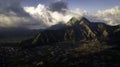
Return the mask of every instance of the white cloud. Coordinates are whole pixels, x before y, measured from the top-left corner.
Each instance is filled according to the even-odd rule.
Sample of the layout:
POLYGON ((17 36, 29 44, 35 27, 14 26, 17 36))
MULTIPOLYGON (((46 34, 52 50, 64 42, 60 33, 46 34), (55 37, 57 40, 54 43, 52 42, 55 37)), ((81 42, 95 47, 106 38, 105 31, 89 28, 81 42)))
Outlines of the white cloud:
POLYGON ((49 8, 41 4, 40 4, 36 7, 24 7, 24 10, 30 14, 31 16, 37 20, 41 21, 47 25, 49 26, 59 23, 57 22, 62 22, 67 23, 70 19, 71 18, 75 16, 75 17, 79 17, 83 16, 87 17, 90 21, 97 22, 105 22, 107 24, 111 25, 115 25, 120 24, 120 18, 119 20, 120 16, 120 9, 119 7, 115 7, 110 9, 102 10, 97 11, 95 14, 88 14, 88 12, 84 10, 85 11, 82 11, 78 8, 77 8, 74 10, 65 9, 65 13, 63 13, 55 11, 51 11, 48 9, 49 8))
POLYGON ((102 10, 97 11, 95 14, 88 14, 88 12, 84 10, 85 11, 82 11, 78 8, 77 8, 74 10, 65 9, 66 12, 64 13, 59 12, 55 11, 51 11, 48 9, 46 8, 49 8, 41 4, 40 4, 36 7, 24 7, 24 10, 29 13, 32 17, 38 20, 42 20, 43 22, 49 26, 56 24, 59 22, 62 22, 67 23, 69 20, 71 18, 75 16, 75 17, 79 17, 83 16, 87 17, 90 21, 97 22, 103 22, 110 25, 116 25, 120 24, 120 18, 119 20, 120 16, 120 7, 114 7, 110 9, 102 10))
MULTIPOLYGON (((5 28, 13 27, 20 28, 18 27, 22 28, 20 27, 25 28, 46 28, 47 26, 43 23, 41 22, 43 21, 39 21, 33 18, 26 12, 24 10, 20 5, 20 2, 23 0, 15 0, 11 1, 7 0, 3 1, 4 0, 0 0, 0 7, 1 5, 0 10, 0 27, 7 27, 5 28)), ((33 12, 32 10, 31 12, 33 12)))
POLYGON ((49 8, 41 4, 40 4, 36 7, 24 7, 24 10, 29 13, 32 17, 40 21, 43 21, 46 25, 50 26, 58 23, 61 22, 65 23, 69 21, 69 19, 73 17, 74 16, 79 17, 80 16, 84 16, 82 15, 86 13, 82 11, 79 10, 81 9, 77 9, 73 11, 74 10, 70 10, 66 9, 64 11, 66 12, 62 13, 57 11, 52 11, 48 9, 49 8))
POLYGON ((104 22, 110 25, 116 25, 120 24, 120 7, 116 6, 116 7, 110 9, 102 10, 97 11, 97 12, 94 16, 98 18, 99 20, 104 21, 106 21, 104 22))
POLYGON ((33 25, 34 26, 35 22, 34 24, 34 19, 33 19, 29 17, 18 17, 20 16, 9 14, 11 15, 0 14, 0 27, 19 27, 30 28, 28 27, 33 25))
MULTIPOLYGON (((101 22, 105 22, 106 24, 115 25, 120 24, 120 7, 114 7, 110 9, 102 10, 97 11, 95 14, 88 14, 87 11, 83 10, 83 11, 78 8, 74 9, 76 10, 71 10, 67 8, 67 6, 68 5, 64 5, 66 6, 66 9, 63 10, 62 7, 58 7, 62 9, 62 11, 56 11, 59 9, 51 10, 49 9, 51 8, 42 4, 40 4, 36 7, 23 7, 23 10, 19 3, 21 1, 19 0, 15 2, 14 3, 10 3, 11 7, 7 6, 7 5, 5 6, 1 4, 0 5, 1 6, 3 7, 1 8, 0 9, 0 27, 18 27, 35 28, 45 28, 52 25, 56 24, 60 22, 66 23, 68 22, 70 18, 75 17, 79 17, 84 16, 91 20, 92 21, 99 22, 97 21, 101 22), (17 4, 19 5, 15 7, 16 4, 17 4), (14 7, 13 6, 12 8, 13 4, 15 4, 14 7), (9 10, 5 9, 8 8, 9 8, 9 10)), ((61 4, 66 4, 64 3, 59 3, 61 4)), ((6 0, 6 1, 10 2, 7 0, 6 0)))

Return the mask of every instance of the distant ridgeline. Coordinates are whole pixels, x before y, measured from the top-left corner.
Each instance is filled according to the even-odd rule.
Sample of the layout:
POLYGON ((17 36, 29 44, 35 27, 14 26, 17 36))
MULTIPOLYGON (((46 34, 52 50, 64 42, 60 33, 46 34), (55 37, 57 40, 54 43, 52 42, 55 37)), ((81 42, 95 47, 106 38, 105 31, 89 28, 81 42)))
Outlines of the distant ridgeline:
POLYGON ((114 43, 120 43, 120 25, 115 26, 111 26, 104 24, 106 23, 95 22, 91 22, 87 19, 84 17, 78 18, 72 17, 74 18, 71 18, 69 22, 66 24, 58 24, 53 26, 48 29, 41 32, 33 38, 22 42, 21 44, 28 45, 44 45, 60 42, 66 42, 64 41, 68 42, 83 41, 97 41, 101 42, 114 43))

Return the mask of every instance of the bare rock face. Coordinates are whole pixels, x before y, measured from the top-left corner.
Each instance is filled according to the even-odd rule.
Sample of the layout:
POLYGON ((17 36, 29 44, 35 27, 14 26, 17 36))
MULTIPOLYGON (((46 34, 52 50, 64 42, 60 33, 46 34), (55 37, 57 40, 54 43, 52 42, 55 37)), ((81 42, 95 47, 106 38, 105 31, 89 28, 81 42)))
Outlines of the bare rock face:
POLYGON ((97 41, 95 40, 100 41, 104 41, 109 42, 114 38, 113 42, 118 41, 120 40, 118 39, 120 36, 119 37, 120 29, 119 31, 120 27, 119 25, 117 26, 110 26, 103 23, 95 22, 91 22, 87 19, 85 17, 77 18, 74 17, 70 19, 66 25, 65 24, 61 26, 63 27, 56 28, 56 26, 60 26, 58 25, 55 26, 55 25, 49 29, 45 30, 41 32, 33 38, 29 40, 23 42, 26 44, 29 43, 29 44, 42 45, 54 43, 68 41, 73 41, 71 42, 76 41, 97 41), (55 28, 57 29, 54 29, 55 28))

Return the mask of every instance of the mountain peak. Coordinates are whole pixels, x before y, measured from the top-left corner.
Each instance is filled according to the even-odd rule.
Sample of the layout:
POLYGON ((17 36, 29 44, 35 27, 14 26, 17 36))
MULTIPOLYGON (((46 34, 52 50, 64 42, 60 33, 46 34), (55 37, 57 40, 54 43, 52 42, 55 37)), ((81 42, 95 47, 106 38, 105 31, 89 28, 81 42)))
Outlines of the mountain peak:
POLYGON ((66 25, 58 29, 59 28, 55 28, 59 26, 60 25, 54 26, 52 27, 56 29, 52 30, 48 30, 48 29, 41 32, 34 38, 31 39, 23 42, 25 45, 28 45, 31 40, 31 45, 35 44, 36 45, 42 44, 42 45, 54 43, 61 42, 66 42, 70 41, 68 42, 79 41, 98 41, 96 40, 101 41, 107 41, 119 42, 119 38, 120 28, 119 26, 115 27, 117 26, 114 27, 106 25, 102 23, 92 23, 84 17, 80 17, 80 18, 73 17, 67 24, 71 25, 70 26, 66 26, 66 25), (114 37, 114 41, 113 40, 114 37))
POLYGON ((85 21, 90 22, 87 18, 83 17, 80 17, 80 20, 84 20, 85 21))
POLYGON ((89 24, 90 22, 87 18, 83 17, 78 18, 74 17, 73 16, 67 24, 70 25, 74 25, 85 24, 89 24))

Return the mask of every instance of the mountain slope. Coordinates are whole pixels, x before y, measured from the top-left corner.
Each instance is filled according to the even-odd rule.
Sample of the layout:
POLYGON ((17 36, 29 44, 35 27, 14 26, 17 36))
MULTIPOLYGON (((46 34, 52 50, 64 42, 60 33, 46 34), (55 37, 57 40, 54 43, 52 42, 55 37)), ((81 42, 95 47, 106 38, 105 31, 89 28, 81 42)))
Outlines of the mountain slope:
POLYGON ((14 28, 0 28, 0 43, 3 42, 10 41, 8 42, 13 41, 14 43, 14 41, 18 42, 19 41, 28 39, 34 37, 34 35, 35 35, 41 31, 42 31, 42 29, 36 30, 34 29, 32 30, 24 28, 18 28, 12 27, 14 28))
POLYGON ((60 25, 55 25, 52 27, 39 33, 34 37, 30 39, 23 41, 20 43, 3 43, 0 48, 0 64, 1 62, 0 66, 3 67, 3 66, 8 67, 50 67, 92 67, 120 67, 120 26, 110 26, 103 23, 93 23, 83 17, 84 18, 73 18, 65 25, 58 27, 56 27, 60 25))
MULTIPOLYGON (((69 41, 67 42, 83 41, 97 41, 104 42, 102 41, 109 42, 113 39, 111 38, 114 38, 114 41, 113 42, 117 41, 118 42, 119 40, 120 26, 110 26, 103 23, 93 23, 88 20, 84 17, 78 18, 72 17, 74 18, 71 18, 69 22, 66 24, 67 25, 60 28, 56 29, 51 30, 53 29, 49 29, 41 32, 33 38, 29 40, 22 42, 25 44, 33 44, 42 45, 55 43, 60 42, 69 41)), ((55 25, 53 28, 56 27, 55 25)))

